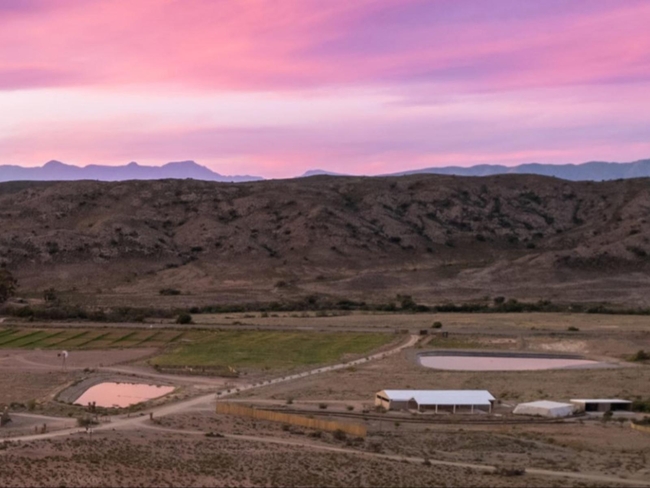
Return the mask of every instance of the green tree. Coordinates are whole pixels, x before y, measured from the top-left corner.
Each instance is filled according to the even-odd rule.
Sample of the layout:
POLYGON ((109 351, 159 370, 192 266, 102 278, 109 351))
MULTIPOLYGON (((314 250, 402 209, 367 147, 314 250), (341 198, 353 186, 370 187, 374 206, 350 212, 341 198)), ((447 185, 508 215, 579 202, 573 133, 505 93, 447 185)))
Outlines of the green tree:
POLYGON ((15 294, 15 290, 17 285, 17 281, 9 271, 3 264, 0 268, 0 303, 4 303, 6 301, 15 294))
POLYGON ((186 313, 182 313, 177 317, 176 322, 178 324, 190 324, 193 322, 192 317, 190 314, 186 313))

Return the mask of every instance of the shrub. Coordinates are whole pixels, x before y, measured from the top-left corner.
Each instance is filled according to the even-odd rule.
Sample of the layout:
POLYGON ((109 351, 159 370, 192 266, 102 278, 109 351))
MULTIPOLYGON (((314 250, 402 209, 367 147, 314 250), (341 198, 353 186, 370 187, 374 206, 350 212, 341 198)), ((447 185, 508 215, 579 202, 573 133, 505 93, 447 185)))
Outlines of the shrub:
POLYGON ((205 432, 205 437, 214 438, 223 438, 224 436, 223 434, 212 432, 207 432, 206 434, 205 432))
POLYGON ((168 296, 173 296, 180 295, 181 293, 178 289, 170 288, 164 288, 159 291, 160 296, 161 295, 168 296))
POLYGON ((576 332, 580 330, 578 327, 572 326, 570 326, 566 329, 571 332, 576 332))
POLYGON ((643 351, 645 350, 640 350, 630 359, 633 361, 643 361, 650 360, 650 353, 643 351))
POLYGON ((349 405, 345 408, 349 411, 353 411, 354 410, 354 406, 349 405))
POLYGON ((650 413, 650 398, 649 400, 645 400, 637 399, 639 400, 634 400, 632 403, 632 410, 636 412, 643 412, 650 413))
POLYGON ((176 322, 177 324, 181 324, 185 325, 186 324, 190 324, 193 322, 192 317, 190 314, 186 313, 182 313, 177 317, 176 322))
POLYGON ((437 329, 443 328, 442 327, 442 323, 438 321, 435 321, 432 326, 432 328, 437 329))
POLYGON ((51 287, 43 291, 43 297, 46 302, 56 302, 58 297, 57 294, 56 289, 52 287, 51 287))
POLYGON ((0 304, 4 303, 7 300, 15 294, 15 290, 17 285, 17 282, 11 273, 5 268, 3 264, 0 268, 0 304))
POLYGON ((509 477, 520 476, 524 475, 526 471, 525 468, 503 466, 499 466, 495 468, 495 474, 502 476, 509 477))
POLYGON ((85 416, 77 418, 77 423, 79 427, 89 427, 98 423, 94 418, 88 415, 85 415, 85 416))
POLYGON ((334 431, 333 434, 334 439, 338 440, 343 441, 347 439, 347 435, 343 430, 339 429, 338 429, 334 431))
POLYGON ((319 405, 319 409, 327 409, 328 405, 325 403, 320 403, 319 405))

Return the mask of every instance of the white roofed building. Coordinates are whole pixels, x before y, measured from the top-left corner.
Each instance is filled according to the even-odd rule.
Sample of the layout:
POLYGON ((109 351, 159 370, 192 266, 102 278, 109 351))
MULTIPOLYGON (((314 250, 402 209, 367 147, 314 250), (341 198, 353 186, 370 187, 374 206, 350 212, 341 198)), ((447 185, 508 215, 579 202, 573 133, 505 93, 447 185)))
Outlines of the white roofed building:
POLYGON ((448 411, 454 413, 463 411, 472 412, 479 410, 491 412, 495 398, 486 390, 382 390, 375 395, 375 406, 381 406, 387 410, 415 410, 419 412, 432 411, 436 413, 440 411, 448 411))
POLYGON ((543 400, 541 401, 537 401, 518 404, 513 412, 515 414, 548 417, 554 418, 565 417, 572 415, 576 409, 575 405, 568 403, 563 403, 543 400))

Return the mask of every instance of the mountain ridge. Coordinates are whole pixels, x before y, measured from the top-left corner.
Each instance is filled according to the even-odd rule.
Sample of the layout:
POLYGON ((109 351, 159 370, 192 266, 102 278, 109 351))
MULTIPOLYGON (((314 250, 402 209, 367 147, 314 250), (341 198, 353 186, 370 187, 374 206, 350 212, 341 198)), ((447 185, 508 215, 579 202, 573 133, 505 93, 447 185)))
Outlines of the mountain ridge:
POLYGON ((111 166, 92 164, 83 167, 63 163, 56 160, 51 160, 39 167, 24 167, 17 165, 0 165, 0 182, 17 181, 76 181, 80 180, 113 181, 142 180, 173 179, 184 179, 188 178, 206 181, 227 182, 241 182, 256 181, 264 179, 258 176, 242 175, 229 176, 220 174, 191 160, 184 161, 170 162, 160 166, 144 166, 132 161, 125 165, 111 166))
MULTIPOLYGON (((79 180, 114 181, 170 179, 193 179, 205 181, 230 182, 244 182, 266 180, 262 176, 240 175, 226 176, 216 172, 191 160, 166 163, 161 166, 147 166, 132 162, 125 165, 113 166, 91 164, 81 167, 52 160, 39 167, 25 167, 17 165, 0 165, 0 182, 13 181, 74 181, 79 180)), ((559 164, 529 163, 513 166, 486 164, 465 167, 457 166, 431 167, 377 175, 367 175, 371 177, 387 177, 432 174, 482 177, 503 174, 525 174, 549 176, 571 181, 600 181, 646 177, 650 177, 650 158, 629 162, 615 162, 593 161, 576 164, 559 164)), ((307 178, 317 176, 333 176, 340 177, 353 175, 318 169, 312 169, 292 178, 307 178)))

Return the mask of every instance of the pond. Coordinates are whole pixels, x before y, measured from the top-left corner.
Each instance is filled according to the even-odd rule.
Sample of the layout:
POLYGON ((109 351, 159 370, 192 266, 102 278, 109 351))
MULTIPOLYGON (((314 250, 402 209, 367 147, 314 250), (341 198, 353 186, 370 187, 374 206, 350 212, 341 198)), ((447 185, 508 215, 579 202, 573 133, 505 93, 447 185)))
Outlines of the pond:
POLYGON ((520 354, 468 353, 424 353, 419 355, 419 361, 422 366, 435 369, 455 371, 524 371, 558 369, 575 369, 609 367, 606 363, 599 362, 577 357, 520 354))
POLYGON ((108 408, 113 407, 123 408, 149 400, 161 397, 173 391, 175 387, 169 386, 161 386, 145 384, 108 382, 103 382, 87 389, 74 403, 81 405, 86 405, 95 401, 96 406, 108 408))

